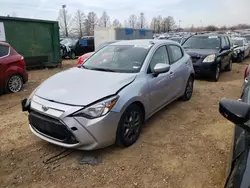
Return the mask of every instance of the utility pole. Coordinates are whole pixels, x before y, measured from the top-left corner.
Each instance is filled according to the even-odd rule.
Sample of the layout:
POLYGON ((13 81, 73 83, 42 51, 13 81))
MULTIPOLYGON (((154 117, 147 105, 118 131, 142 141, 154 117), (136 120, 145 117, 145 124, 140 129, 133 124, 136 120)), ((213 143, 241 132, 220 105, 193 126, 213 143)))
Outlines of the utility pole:
POLYGON ((145 14, 141 13, 140 14, 140 18, 141 26, 140 27, 142 30, 143 26, 143 20, 144 22, 143 18, 144 19, 143 15, 145 14))
POLYGON ((179 31, 180 33, 180 28, 181 20, 179 20, 179 31))
POLYGON ((65 31, 66 37, 68 37, 68 30, 67 26, 66 13, 66 5, 62 5, 63 13, 63 17, 64 21, 65 31))

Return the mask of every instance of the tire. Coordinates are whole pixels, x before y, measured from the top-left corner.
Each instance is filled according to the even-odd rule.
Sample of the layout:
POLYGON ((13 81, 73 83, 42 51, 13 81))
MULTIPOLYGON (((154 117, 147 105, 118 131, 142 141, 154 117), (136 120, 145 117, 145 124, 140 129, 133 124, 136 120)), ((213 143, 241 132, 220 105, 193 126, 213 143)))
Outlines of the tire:
POLYGON ((231 60, 230 58, 229 63, 225 68, 225 72, 226 71, 230 72, 232 69, 232 59, 231 60))
POLYGON ((76 59, 76 56, 74 52, 70 52, 70 59, 76 59))
POLYGON ((220 64, 218 64, 215 71, 214 72, 212 76, 213 81, 217 82, 218 81, 220 76, 221 68, 220 64))
POLYGON ((190 76, 187 82, 184 94, 181 98, 183 101, 187 101, 191 99, 193 93, 193 89, 194 79, 192 76, 190 76))
POLYGON ((13 75, 10 77, 9 78, 6 85, 6 92, 9 93, 16 93, 20 91, 21 91, 21 90, 23 86, 23 80, 21 76, 19 75, 13 75))
POLYGON ((122 115, 117 129, 116 138, 116 145, 120 147, 128 147, 134 144, 138 139, 141 132, 142 126, 144 119, 144 115, 142 110, 140 106, 133 104, 131 105, 130 105, 122 115))
POLYGON ((242 53, 240 53, 238 60, 239 64, 240 63, 244 61, 244 54, 242 53))

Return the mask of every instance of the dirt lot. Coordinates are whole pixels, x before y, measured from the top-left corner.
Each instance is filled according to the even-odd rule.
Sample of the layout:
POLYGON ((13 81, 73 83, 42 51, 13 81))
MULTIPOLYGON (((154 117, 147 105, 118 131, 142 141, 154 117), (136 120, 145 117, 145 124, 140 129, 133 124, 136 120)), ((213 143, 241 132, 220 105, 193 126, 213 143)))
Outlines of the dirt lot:
POLYGON ((130 148, 120 149, 113 146, 108 148, 92 152, 75 151, 66 157, 49 164, 44 164, 43 161, 59 153, 65 149, 50 144, 35 137, 28 128, 27 115, 21 112, 20 99, 29 95, 29 93, 45 79, 59 71, 73 66, 75 62, 65 61, 62 68, 29 71, 30 80, 21 93, 0 96, 0 187, 20 187, 24 188, 33 187, 106 187, 110 188, 155 187, 171 187, 175 188, 182 187, 222 187, 225 180, 226 167, 230 150, 233 131, 233 125, 218 114, 218 100, 224 97, 237 99, 240 94, 244 69, 249 60, 242 64, 233 64, 233 72, 223 73, 219 82, 215 83, 204 80, 196 80, 193 98, 188 102, 177 101, 153 116, 147 123, 138 142, 130 148), (104 160, 101 164, 93 166, 89 165, 80 165, 78 160, 85 156, 94 156, 99 156, 104 160))

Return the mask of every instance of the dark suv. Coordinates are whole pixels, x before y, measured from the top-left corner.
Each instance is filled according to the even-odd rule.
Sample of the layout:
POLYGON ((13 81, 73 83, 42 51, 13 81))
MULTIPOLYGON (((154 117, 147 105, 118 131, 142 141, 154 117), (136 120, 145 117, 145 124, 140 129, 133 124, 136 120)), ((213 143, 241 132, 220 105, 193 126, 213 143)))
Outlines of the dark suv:
POLYGON ((95 50, 94 45, 94 37, 92 36, 85 36, 78 40, 79 39, 66 38, 64 39, 60 42, 61 46, 61 54, 63 58, 70 57, 68 58, 74 59, 77 57, 75 56, 80 56, 86 53, 92 52, 95 50))
POLYGON ((196 75, 204 76, 208 76, 214 80, 214 81, 218 81, 220 76, 220 72, 223 70, 227 71, 231 71, 232 67, 232 45, 228 36, 224 35, 214 34, 203 34, 201 35, 195 35, 189 38, 184 42, 183 47, 186 51, 191 57, 192 59, 195 72, 196 75))

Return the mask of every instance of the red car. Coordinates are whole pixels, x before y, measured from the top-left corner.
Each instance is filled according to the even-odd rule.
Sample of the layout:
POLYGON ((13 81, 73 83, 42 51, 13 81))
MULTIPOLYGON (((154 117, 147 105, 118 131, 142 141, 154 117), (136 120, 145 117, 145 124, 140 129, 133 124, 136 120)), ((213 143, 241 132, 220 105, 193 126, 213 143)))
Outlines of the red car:
POLYGON ((244 80, 250 73, 250 65, 247 66, 249 67, 246 67, 244 75, 244 80))
MULTIPOLYGON (((85 60, 91 56, 94 52, 91 52, 87 53, 83 55, 78 58, 77 66, 79 66, 84 63, 85 60)), ((103 43, 98 46, 97 50, 98 50, 108 45, 113 43, 118 42, 117 39, 116 41, 112 41, 103 43)))
POLYGON ((25 83, 28 81, 28 76, 23 56, 22 56, 15 51, 9 44, 4 42, 0 42, 0 93, 7 92, 7 93, 11 92, 15 93, 20 91, 25 83))
POLYGON ((77 66, 81 66, 79 65, 83 64, 84 61, 91 56, 94 52, 90 52, 88 53, 87 53, 83 55, 78 58, 77 66))

